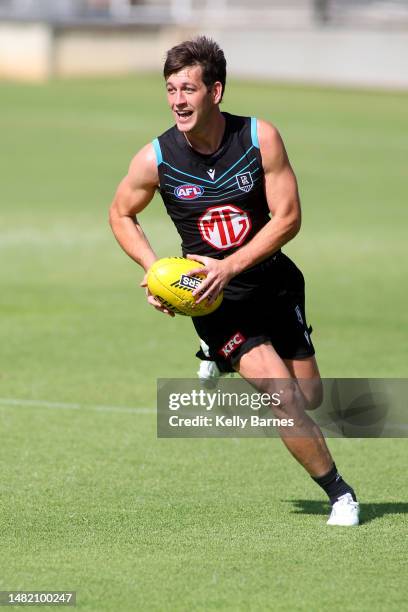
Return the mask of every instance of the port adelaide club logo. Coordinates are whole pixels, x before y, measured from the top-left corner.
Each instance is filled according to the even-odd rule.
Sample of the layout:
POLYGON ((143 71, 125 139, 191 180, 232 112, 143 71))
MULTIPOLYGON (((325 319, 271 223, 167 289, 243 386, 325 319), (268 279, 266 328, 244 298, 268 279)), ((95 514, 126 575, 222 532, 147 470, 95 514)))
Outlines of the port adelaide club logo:
POLYGON ((245 192, 248 192, 252 189, 253 185, 253 181, 252 176, 250 171, 236 175, 236 179, 238 184, 239 189, 245 192))
POLYGON ((201 186, 190 184, 187 184, 176 187, 174 191, 175 196, 179 199, 186 200, 193 200, 203 195, 204 190, 201 186))

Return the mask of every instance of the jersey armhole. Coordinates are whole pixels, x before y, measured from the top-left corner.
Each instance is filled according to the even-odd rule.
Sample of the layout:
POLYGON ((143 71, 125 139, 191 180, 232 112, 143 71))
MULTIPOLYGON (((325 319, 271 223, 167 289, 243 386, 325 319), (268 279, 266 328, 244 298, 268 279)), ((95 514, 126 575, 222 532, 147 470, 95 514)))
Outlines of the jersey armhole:
POLYGON ((251 117, 251 137, 252 145, 258 149, 260 149, 257 131, 257 120, 255 117, 251 117))
POLYGON ((157 139, 159 138, 155 138, 152 142, 153 147, 155 152, 157 164, 158 167, 163 161, 162 153, 159 140, 157 139))

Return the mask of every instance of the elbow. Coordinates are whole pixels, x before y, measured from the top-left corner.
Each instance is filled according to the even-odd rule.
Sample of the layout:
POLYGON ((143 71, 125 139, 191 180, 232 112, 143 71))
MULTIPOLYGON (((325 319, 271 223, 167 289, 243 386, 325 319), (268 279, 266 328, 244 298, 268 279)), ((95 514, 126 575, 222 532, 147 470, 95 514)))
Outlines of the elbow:
POLYGON ((301 228, 301 218, 299 217, 294 221, 293 225, 293 229, 294 235, 295 237, 299 232, 301 228))
POLYGON ((289 239, 293 239, 299 232, 301 228, 301 217, 300 215, 296 215, 296 216, 289 220, 287 232, 289 239))
POLYGON ((117 218, 117 213, 115 205, 115 203, 114 203, 110 206, 109 210, 108 217, 109 226, 110 225, 112 229, 113 227, 117 218))
POLYGON ((119 231, 122 226, 123 228, 123 223, 127 223, 127 219, 133 221, 133 223, 137 224, 137 220, 136 216, 132 216, 122 213, 119 208, 115 200, 109 208, 108 217, 108 221, 111 228, 113 232, 119 231))

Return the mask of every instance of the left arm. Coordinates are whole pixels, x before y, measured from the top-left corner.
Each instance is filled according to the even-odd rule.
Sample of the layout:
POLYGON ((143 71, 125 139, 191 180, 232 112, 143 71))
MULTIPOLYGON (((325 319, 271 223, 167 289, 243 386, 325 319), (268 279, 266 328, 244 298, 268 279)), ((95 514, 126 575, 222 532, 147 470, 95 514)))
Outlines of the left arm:
POLYGON ((290 164, 283 142, 277 129, 269 123, 264 121, 258 121, 258 136, 264 173, 264 185, 267 202, 272 215, 270 220, 247 244, 240 248, 236 252, 222 260, 194 255, 187 255, 188 258, 199 261, 205 265, 205 269, 193 270, 189 274, 202 273, 206 274, 206 278, 199 289, 195 290, 194 295, 200 293, 197 304, 211 294, 210 302, 214 301, 222 289, 234 276, 260 262, 270 256, 290 240, 298 233, 301 223, 301 210, 296 178, 290 164))

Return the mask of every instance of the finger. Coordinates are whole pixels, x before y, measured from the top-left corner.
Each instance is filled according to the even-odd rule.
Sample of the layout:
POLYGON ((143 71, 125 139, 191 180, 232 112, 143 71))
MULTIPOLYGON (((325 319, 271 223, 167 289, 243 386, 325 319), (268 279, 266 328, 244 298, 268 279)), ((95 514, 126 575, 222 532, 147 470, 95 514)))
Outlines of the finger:
POLYGON ((218 294, 217 293, 217 292, 213 285, 210 284, 202 289, 195 303, 198 304, 209 298, 211 298, 211 304, 213 300, 214 302, 213 296, 218 294))
POLYGON ((175 313, 164 307, 160 301, 156 299, 153 295, 149 295, 148 298, 148 303, 154 307, 155 309, 167 314, 172 317, 175 316, 175 313))
POLYGON ((176 314, 165 307, 157 300, 152 296, 150 296, 148 300, 148 303, 154 307, 157 310, 172 317, 176 314))
POLYGON ((158 307, 163 308, 163 307, 160 301, 155 298, 154 296, 150 295, 148 297, 148 303, 155 307, 158 307))
POLYGON ((147 281, 148 273, 145 273, 145 274, 141 282, 140 281, 140 286, 142 287, 146 287, 147 285, 147 281))
POLYGON ((162 306, 161 308, 158 308, 162 313, 167 315, 171 317, 174 317, 175 315, 176 314, 172 311, 162 306))
POLYGON ((195 289, 192 292, 192 296, 194 297, 201 296, 202 293, 207 289, 211 282, 211 280, 206 278, 206 279, 202 281, 200 285, 195 289))
POLYGON ((209 269, 205 267, 201 267, 199 268, 195 268, 187 272, 186 273, 187 276, 201 275, 205 275, 205 276, 209 273, 209 269))
POLYGON ((208 295, 207 301, 208 305, 209 305, 213 304, 216 300, 219 294, 218 292, 214 291, 208 295))
POLYGON ((191 253, 190 252, 187 256, 186 254, 187 259, 191 259, 194 261, 199 261, 202 263, 204 263, 204 259, 206 258, 201 255, 191 255, 191 253))
POLYGON ((187 254, 186 257, 188 259, 200 262, 201 263, 206 264, 207 262, 207 257, 201 256, 199 255, 187 254))
POLYGON ((162 313, 167 315, 171 317, 174 317, 175 315, 175 313, 171 311, 167 310, 167 309, 160 306, 155 306, 155 309, 162 313))

